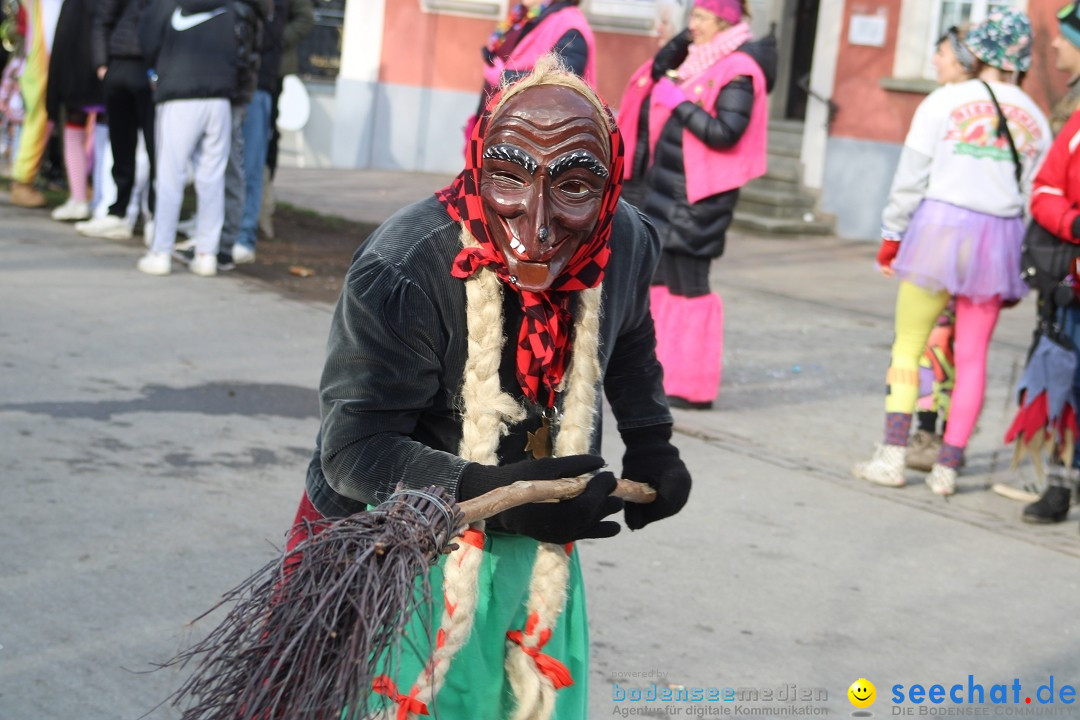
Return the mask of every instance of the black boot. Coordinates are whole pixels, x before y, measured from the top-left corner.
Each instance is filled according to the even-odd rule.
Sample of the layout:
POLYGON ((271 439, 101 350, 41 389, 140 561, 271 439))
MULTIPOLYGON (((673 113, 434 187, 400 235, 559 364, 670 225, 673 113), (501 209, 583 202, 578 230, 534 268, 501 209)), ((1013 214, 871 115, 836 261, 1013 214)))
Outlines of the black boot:
POLYGON ((1022 518, 1023 522, 1045 524, 1062 522, 1066 519, 1070 506, 1071 488, 1059 485, 1049 485, 1041 497, 1035 502, 1028 505, 1023 509, 1022 518))

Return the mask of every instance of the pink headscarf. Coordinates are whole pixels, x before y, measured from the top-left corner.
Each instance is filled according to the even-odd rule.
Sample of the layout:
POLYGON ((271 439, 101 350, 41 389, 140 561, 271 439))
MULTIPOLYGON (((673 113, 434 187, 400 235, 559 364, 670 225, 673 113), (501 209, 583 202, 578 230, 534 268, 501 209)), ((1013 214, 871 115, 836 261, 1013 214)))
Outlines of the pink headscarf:
POLYGON ((717 16, 730 24, 736 24, 740 22, 742 18, 742 5, 741 0, 694 0, 693 6, 697 8, 701 8, 717 16))

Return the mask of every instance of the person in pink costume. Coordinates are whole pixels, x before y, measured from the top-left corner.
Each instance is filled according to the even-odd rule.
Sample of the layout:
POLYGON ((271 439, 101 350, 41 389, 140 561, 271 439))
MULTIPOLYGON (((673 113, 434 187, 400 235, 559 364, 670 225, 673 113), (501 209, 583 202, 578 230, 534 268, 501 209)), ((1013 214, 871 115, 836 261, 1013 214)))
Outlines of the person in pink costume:
POLYGON ((664 388, 671 406, 687 409, 711 409, 720 387, 723 313, 721 297, 711 290, 708 278, 711 261, 722 254, 740 187, 766 171, 767 121, 766 97, 776 73, 776 48, 771 38, 753 42, 743 0, 694 0, 687 30, 677 35, 631 77, 620 106, 619 123, 627 140, 625 176, 630 199, 652 220, 665 246, 650 294, 657 338, 657 354, 664 368, 664 388))
POLYGON ((510 3, 507 17, 499 23, 482 50, 484 83, 477 112, 468 118, 464 127, 464 136, 467 143, 478 117, 495 91, 503 84, 509 84, 531 72, 538 59, 550 53, 556 54, 568 70, 581 77, 592 86, 596 86, 596 53, 593 33, 585 16, 578 7, 578 0, 562 0, 554 2, 539 0, 523 0, 510 3))

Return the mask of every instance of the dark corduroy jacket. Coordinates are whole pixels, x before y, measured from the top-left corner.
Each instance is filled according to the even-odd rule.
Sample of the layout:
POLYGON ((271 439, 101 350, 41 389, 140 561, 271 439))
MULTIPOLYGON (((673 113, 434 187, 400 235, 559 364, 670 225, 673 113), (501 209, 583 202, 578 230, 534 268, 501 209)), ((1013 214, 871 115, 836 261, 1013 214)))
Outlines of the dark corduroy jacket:
MULTIPOLYGON (((342 517, 386 499, 398 483, 414 488, 438 484, 454 495, 466 461, 456 455, 462 436, 460 396, 466 352, 465 282, 450 275, 452 260, 460 250, 459 227, 433 197, 401 210, 376 231, 354 258, 333 317, 320 390, 322 424, 305 486, 314 506, 326 517, 342 517)), ((600 354, 604 391, 621 430, 672 423, 662 385, 649 304, 649 283, 661 248, 651 225, 631 206, 620 202, 613 228, 611 256, 603 284, 600 354)), ((535 429, 539 419, 534 415, 504 436, 498 452, 502 463, 524 459, 525 431, 535 429)), ((523 400, 513 374, 513 340, 503 351, 502 389, 523 400)), ((504 291, 505 336, 516 339, 520 314, 513 292, 504 291)), ((592 448, 599 452, 599 421, 592 448)))

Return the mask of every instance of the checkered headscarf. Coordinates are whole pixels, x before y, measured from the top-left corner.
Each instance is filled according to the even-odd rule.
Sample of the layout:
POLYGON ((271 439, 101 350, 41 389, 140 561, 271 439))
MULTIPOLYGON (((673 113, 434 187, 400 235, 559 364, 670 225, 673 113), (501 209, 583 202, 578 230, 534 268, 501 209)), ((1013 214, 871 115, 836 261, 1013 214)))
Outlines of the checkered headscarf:
MULTIPOLYGON (((517 343, 517 378, 526 398, 539 405, 554 406, 556 392, 568 363, 573 320, 570 310, 572 292, 599 286, 610 255, 609 239, 622 184, 623 141, 615 123, 609 120, 611 161, 600 214, 592 234, 581 244, 564 269, 545 293, 525 291, 511 280, 502 251, 491 237, 480 194, 480 183, 483 143, 490 120, 489 111, 476 123, 469 141, 465 168, 450 185, 437 192, 436 196, 454 220, 461 221, 479 243, 479 247, 463 249, 455 258, 450 273, 455 277, 464 279, 486 266, 491 268, 503 283, 518 294, 523 316, 517 343)), ((489 108, 499 101, 496 96, 489 108)))

